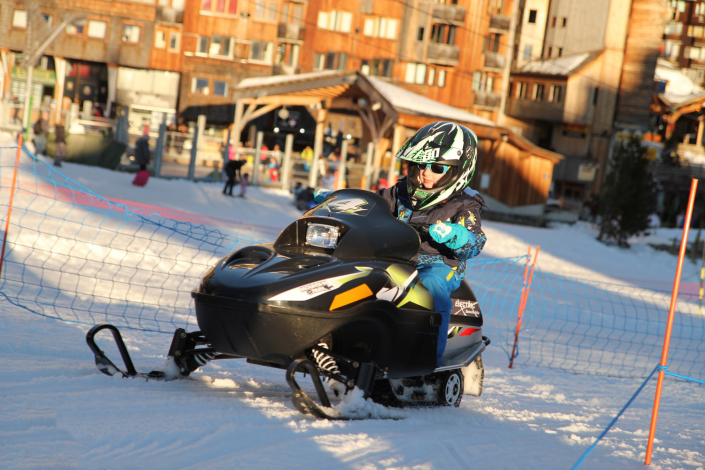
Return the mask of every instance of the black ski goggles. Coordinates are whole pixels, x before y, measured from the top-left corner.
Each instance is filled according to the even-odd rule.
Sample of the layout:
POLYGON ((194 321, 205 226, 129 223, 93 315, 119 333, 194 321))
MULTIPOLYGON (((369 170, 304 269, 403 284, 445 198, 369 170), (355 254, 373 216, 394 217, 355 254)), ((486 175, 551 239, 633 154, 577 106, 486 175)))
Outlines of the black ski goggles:
POLYGON ((417 163, 416 165, 420 171, 424 171, 429 165, 432 172, 436 174, 444 174, 450 169, 449 165, 438 164, 436 163, 431 164, 427 163, 417 163))

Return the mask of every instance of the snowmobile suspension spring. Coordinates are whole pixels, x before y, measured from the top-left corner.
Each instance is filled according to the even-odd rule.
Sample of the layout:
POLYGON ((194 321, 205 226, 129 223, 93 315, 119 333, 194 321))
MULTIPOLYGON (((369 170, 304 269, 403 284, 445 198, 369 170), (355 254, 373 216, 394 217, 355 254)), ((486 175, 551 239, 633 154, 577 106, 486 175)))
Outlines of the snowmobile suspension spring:
MULTIPOLYGON (((332 374, 339 375, 339 370, 336 361, 331 357, 322 352, 317 350, 313 350, 312 352, 315 360, 319 367, 320 368, 327 371, 332 374)), ((319 343, 317 347, 324 349, 328 349, 327 343, 319 343)))

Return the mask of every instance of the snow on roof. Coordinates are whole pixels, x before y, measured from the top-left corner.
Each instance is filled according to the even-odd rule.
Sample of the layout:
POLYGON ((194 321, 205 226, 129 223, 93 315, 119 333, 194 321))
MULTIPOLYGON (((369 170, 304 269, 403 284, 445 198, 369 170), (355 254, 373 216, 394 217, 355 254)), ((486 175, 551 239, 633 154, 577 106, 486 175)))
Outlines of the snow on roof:
POLYGON ((325 71, 292 75, 282 75, 259 77, 246 78, 236 85, 236 89, 264 86, 269 86, 317 79, 340 75, 342 74, 340 70, 335 70, 331 71, 325 71))
POLYGON ((697 96, 705 93, 705 89, 701 86, 697 85, 686 75, 667 61, 662 59, 658 59, 654 77, 656 81, 666 82, 665 92, 660 95, 672 104, 679 104, 688 101, 697 96))
POLYGON ((546 75, 550 75, 569 76, 578 71, 582 66, 595 59, 602 51, 596 51, 574 54, 554 59, 546 60, 538 60, 529 62, 520 68, 518 73, 528 73, 546 75))
POLYGON ((448 120, 470 123, 493 127, 497 125, 489 120, 480 117, 476 115, 431 99, 404 89, 374 77, 368 76, 366 78, 382 95, 393 107, 399 111, 411 114, 415 114, 436 117, 448 120))

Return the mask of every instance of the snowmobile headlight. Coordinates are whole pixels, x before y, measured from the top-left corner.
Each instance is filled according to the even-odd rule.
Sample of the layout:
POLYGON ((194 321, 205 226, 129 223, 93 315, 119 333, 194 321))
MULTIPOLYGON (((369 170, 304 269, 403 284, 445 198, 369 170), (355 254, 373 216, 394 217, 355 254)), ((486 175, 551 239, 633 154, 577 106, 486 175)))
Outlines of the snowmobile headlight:
POLYGON ((324 248, 336 248, 339 234, 339 228, 335 226, 331 226, 322 224, 310 224, 307 229, 306 236, 306 243, 312 246, 324 248))

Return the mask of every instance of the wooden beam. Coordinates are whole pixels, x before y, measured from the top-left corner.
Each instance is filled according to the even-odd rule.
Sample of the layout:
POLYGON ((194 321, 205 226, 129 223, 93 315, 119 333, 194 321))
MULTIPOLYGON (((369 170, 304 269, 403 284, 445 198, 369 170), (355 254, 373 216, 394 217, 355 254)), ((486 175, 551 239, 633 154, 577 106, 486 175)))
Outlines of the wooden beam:
POLYGON ((262 105, 274 103, 280 103, 280 105, 289 105, 296 106, 294 105, 306 106, 320 102, 320 98, 312 97, 288 95, 278 95, 262 98, 247 98, 239 100, 246 104, 262 105))

